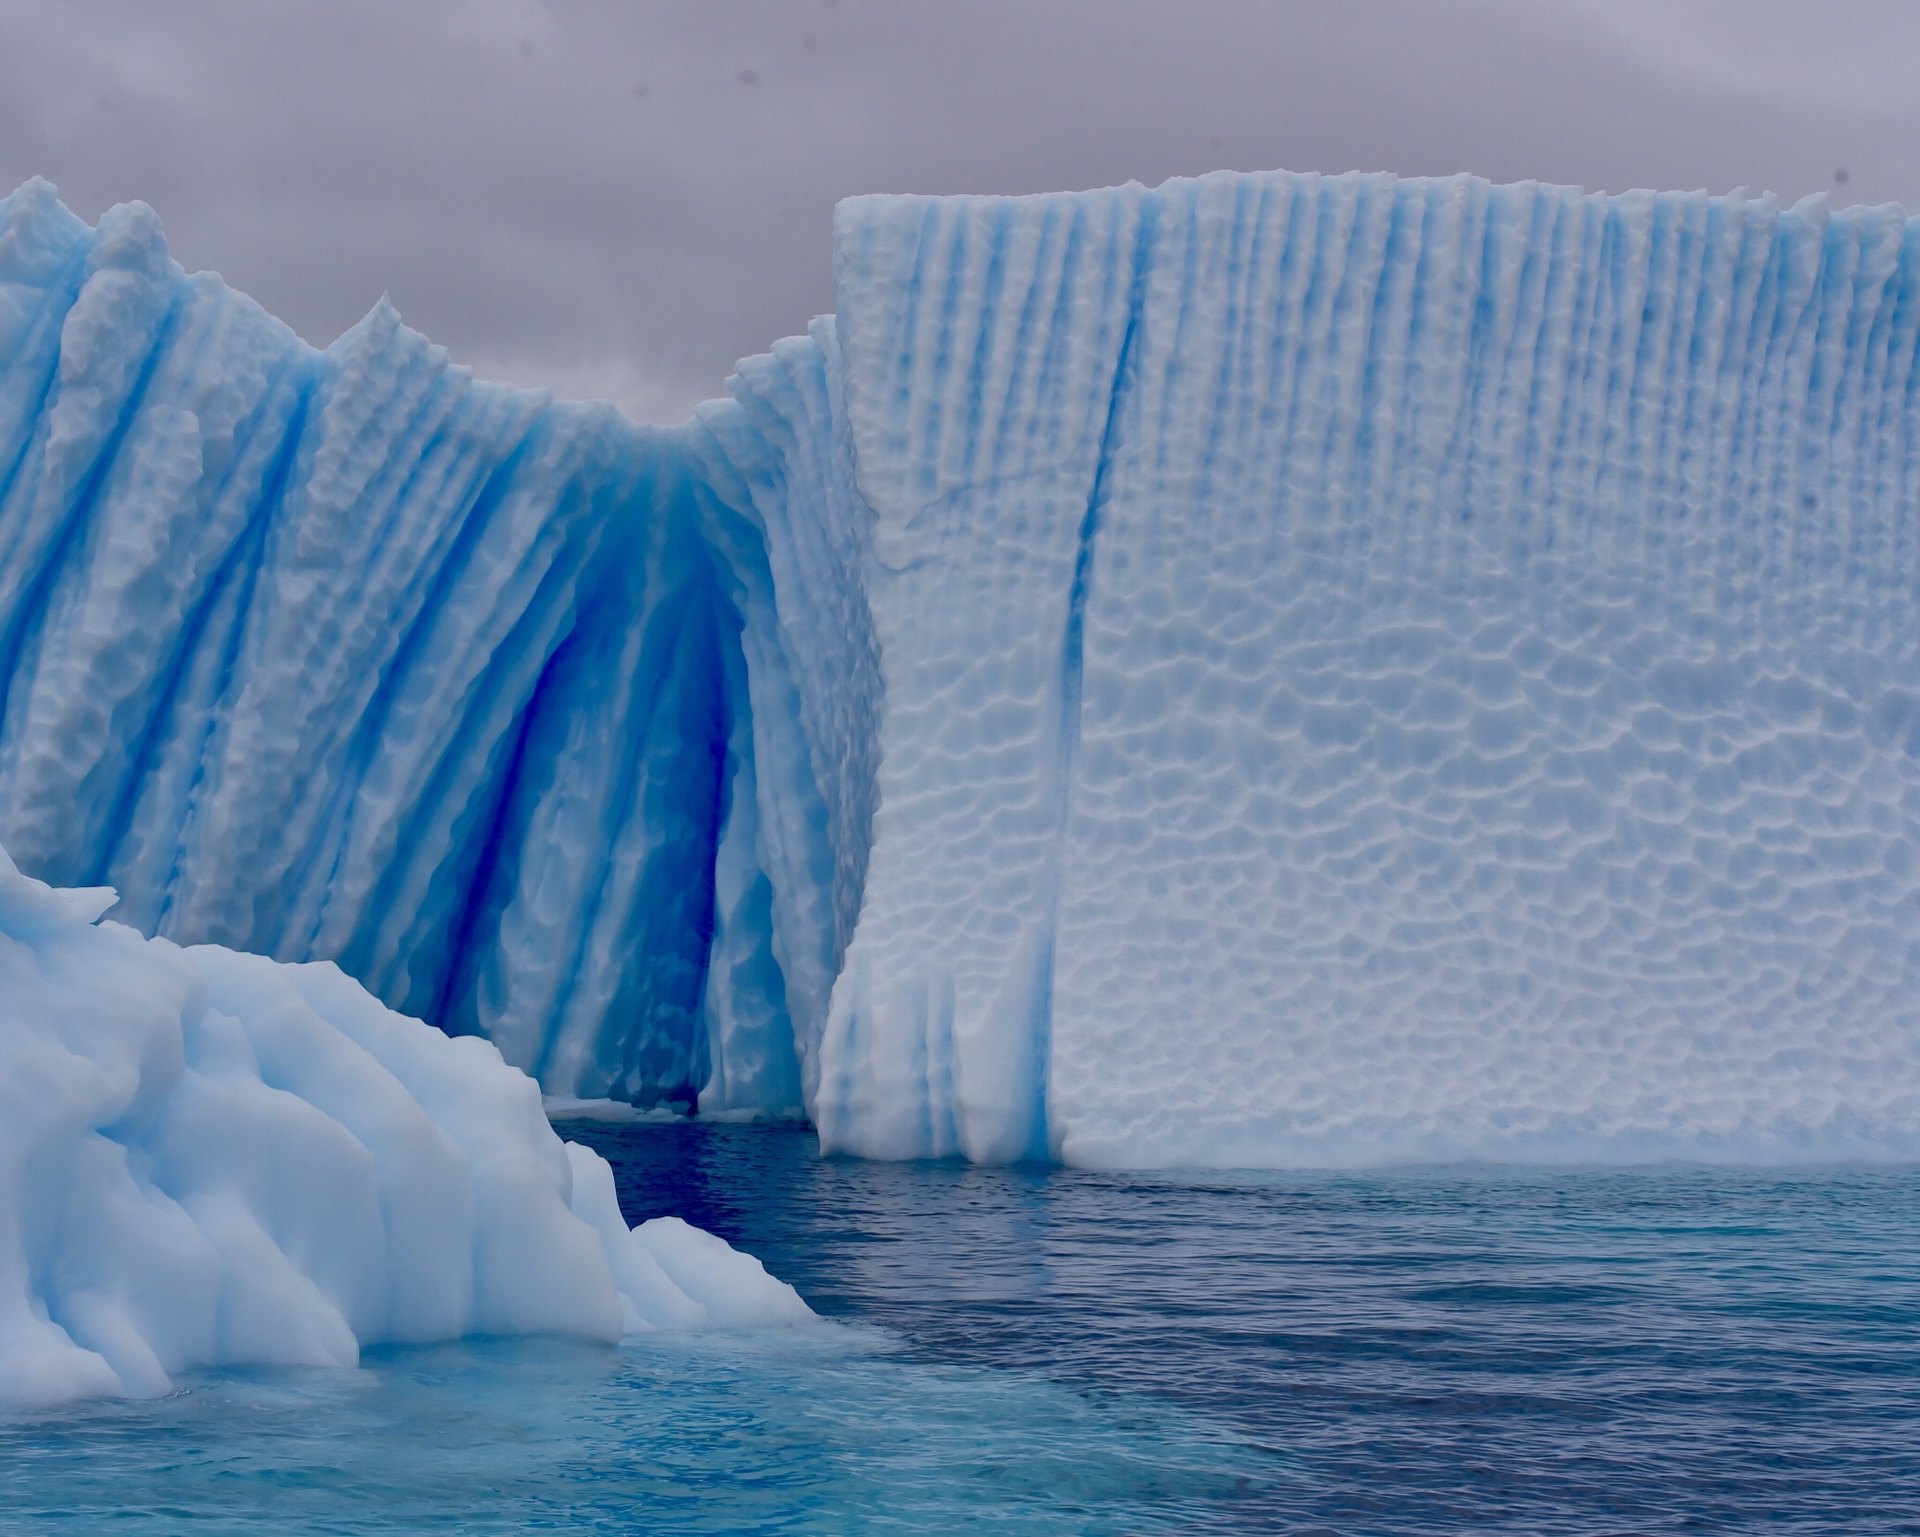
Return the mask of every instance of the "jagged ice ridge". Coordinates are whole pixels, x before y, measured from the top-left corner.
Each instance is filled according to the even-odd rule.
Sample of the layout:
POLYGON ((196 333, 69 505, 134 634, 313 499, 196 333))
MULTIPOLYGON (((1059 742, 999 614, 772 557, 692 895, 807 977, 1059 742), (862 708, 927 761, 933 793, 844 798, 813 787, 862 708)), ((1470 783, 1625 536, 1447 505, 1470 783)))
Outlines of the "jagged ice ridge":
POLYGON ((836 315, 740 367, 731 395, 670 430, 472 380, 385 308, 319 353, 211 277, 182 274, 140 204, 87 227, 31 182, 0 207, 0 839, 37 876, 121 888, 120 920, 171 938, 337 962, 395 1008, 492 1041, 556 1093, 810 1114, 829 1150, 1216 1166, 1474 1157, 1911 1157, 1920 1152, 1919 230, 1899 210, 1362 176, 1226 175, 1044 198, 853 198, 835 217, 836 315))

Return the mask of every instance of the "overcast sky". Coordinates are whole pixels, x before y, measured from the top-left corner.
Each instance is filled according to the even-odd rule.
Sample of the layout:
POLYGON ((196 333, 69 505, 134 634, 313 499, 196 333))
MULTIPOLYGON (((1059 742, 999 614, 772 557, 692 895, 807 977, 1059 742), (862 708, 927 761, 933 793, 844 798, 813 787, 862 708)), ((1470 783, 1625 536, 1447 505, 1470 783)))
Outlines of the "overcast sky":
POLYGON ((636 417, 678 421, 696 400, 719 393, 732 364, 830 308, 830 219, 835 200, 857 191, 1032 191, 1146 181, 1222 167, 1478 174, 1602 187, 1736 187, 1920 207, 1920 3, 1834 0, 1164 0, 443 0, 7 0, 0 12, 0 184, 43 173, 86 218, 134 197, 158 209, 181 262, 218 271, 322 346, 389 292, 405 318, 487 376, 612 398, 636 417))

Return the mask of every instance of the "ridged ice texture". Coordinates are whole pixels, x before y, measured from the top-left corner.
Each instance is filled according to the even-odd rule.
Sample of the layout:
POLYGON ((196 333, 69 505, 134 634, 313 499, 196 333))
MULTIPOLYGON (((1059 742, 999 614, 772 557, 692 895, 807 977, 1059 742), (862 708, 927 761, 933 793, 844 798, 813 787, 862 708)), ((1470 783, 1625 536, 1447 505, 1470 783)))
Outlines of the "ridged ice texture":
POLYGON ((491 1038, 557 1093, 813 1113, 827 1146, 883 1155, 1259 1164, 1427 1157, 1816 1156, 1920 1152, 1920 715, 1914 482, 1917 237, 1899 211, 1444 182, 1270 175, 1034 199, 853 199, 836 223, 837 317, 741 366, 731 394, 673 433, 471 380, 384 308, 321 354, 211 278, 182 275, 138 204, 87 229, 35 183, 0 205, 0 831, 35 874, 122 887, 121 917, 151 932, 339 963, 397 1007, 491 1038))
POLYGON ((860 913, 873 809, 883 684, 864 584, 870 563, 871 515, 855 489, 834 319, 823 316, 809 331, 741 364, 729 401, 703 404, 684 433, 711 539, 730 581, 726 599, 740 616, 747 716, 738 722, 730 759, 738 767, 716 870, 716 926, 708 998, 713 1071, 699 1098, 703 1110, 811 1104, 830 993, 860 913))
MULTIPOLYGON (((786 942, 814 1036, 860 886, 870 763, 828 761, 824 790, 808 781, 833 709, 873 709, 856 685, 837 704, 804 678, 805 724, 752 715, 748 686, 794 695, 772 609, 759 515, 738 474, 739 510, 699 479, 689 439, 769 485, 816 451, 808 411, 827 421, 823 354, 796 342, 805 388, 779 404, 712 407, 713 433, 633 428, 613 412, 476 382, 382 305, 322 353, 209 275, 187 276, 168 256, 151 210, 127 204, 90 230, 37 181, 0 203, 0 835, 34 876, 120 888, 119 918, 150 933, 295 959, 334 959, 388 1003, 455 1032, 484 1034, 557 1093, 690 1102, 705 1085, 721 1103, 777 1110, 799 1104, 798 1075, 774 944, 786 942), (777 880, 818 881, 773 903, 763 855, 777 880), (755 745, 777 807, 758 814, 755 745)), ((782 493, 776 533, 849 503, 782 493)), ((829 600, 810 623, 857 632, 829 600)))
POLYGON ((1920 379, 1920 231, 1899 212, 1699 195, 1592 196, 1543 186, 1273 174, 1031 199, 854 198, 836 219, 836 278, 847 419, 876 559, 867 587, 886 699, 866 903, 831 1004, 814 1107, 824 1145, 873 1154, 1229 1165, 1478 1157, 1920 1155, 1920 379))

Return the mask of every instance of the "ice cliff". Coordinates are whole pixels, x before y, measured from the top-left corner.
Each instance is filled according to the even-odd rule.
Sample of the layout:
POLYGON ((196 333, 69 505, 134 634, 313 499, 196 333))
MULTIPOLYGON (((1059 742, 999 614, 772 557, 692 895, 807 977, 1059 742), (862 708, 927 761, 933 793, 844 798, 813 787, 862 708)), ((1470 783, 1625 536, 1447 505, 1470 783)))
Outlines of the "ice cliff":
MULTIPOLYGON (((182 274, 144 206, 118 207, 93 231, 33 182, 0 205, 0 836, 26 870, 60 884, 114 884, 124 897, 115 917, 149 932, 289 959, 332 958, 395 1007, 458 1033, 482 1033, 560 1092, 788 1107, 800 1101, 790 1017, 823 1013, 843 927, 851 925, 866 818, 841 762, 870 749, 811 744, 804 728, 870 740, 857 683, 822 701, 780 668, 782 636, 833 627, 838 681, 855 678, 859 635, 827 598, 816 614, 776 618, 759 497, 781 518, 786 481, 826 475, 804 411, 826 411, 817 351, 788 380, 775 361, 758 370, 780 405, 763 438, 752 396, 678 433, 628 426, 610 408, 571 406, 472 380, 382 306, 323 354, 211 277, 182 274), (775 805, 755 821, 760 779, 775 805)), ((782 547, 784 580, 804 583, 814 552, 804 529, 782 547)))
POLYGON ((1898 210, 1439 181, 1266 174, 1039 198, 853 198, 835 219, 836 315, 742 367, 726 399, 671 431, 473 381, 383 308, 319 353, 211 277, 182 274, 138 204, 87 227, 34 182, 0 205, 0 838, 34 875, 122 889, 121 919, 151 933, 339 964, 394 1007, 492 1041, 556 1092, 810 1113, 830 1150, 1113 1163, 1277 1164, 1441 1157, 1920 1157, 1920 230, 1898 210))

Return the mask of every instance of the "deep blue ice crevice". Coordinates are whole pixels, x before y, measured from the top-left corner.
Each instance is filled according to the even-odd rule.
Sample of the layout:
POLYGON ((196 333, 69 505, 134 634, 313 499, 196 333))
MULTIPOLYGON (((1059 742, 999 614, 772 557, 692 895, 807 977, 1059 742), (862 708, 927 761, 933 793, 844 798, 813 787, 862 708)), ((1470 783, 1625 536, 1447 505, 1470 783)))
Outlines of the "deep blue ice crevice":
POLYGON ((730 383, 733 399, 702 406, 686 430, 689 455, 698 468, 709 539, 730 575, 729 597, 740 615, 747 703, 733 760, 744 768, 722 865, 740 872, 716 952, 709 1020, 732 1044, 712 1054, 717 1066, 701 1104, 718 1110, 769 1102, 778 1096, 721 1074, 797 1070, 794 1104, 814 1104, 829 999, 861 911, 873 817, 882 691, 878 647, 869 606, 872 513, 856 490, 840 386, 841 360, 835 322, 827 316, 768 355, 745 360, 730 383))
POLYGON ((322 353, 208 275, 188 276, 170 259, 151 211, 129 204, 90 229, 33 182, 0 204, 0 834, 33 875, 116 884, 119 919, 154 934, 296 960, 334 959, 388 1003, 456 1033, 483 1033, 557 1093, 769 1110, 797 1110, 803 1097, 787 998, 823 1003, 857 905, 867 809, 857 785, 810 789, 817 747, 859 691, 802 679, 813 714, 783 735, 772 682, 782 663, 763 520, 738 475, 716 492, 700 466, 731 453, 777 492, 776 533, 806 520, 800 465, 826 415, 823 353, 810 341, 811 393, 730 421, 725 452, 706 428, 639 429, 612 412, 475 381, 382 304, 322 353))

